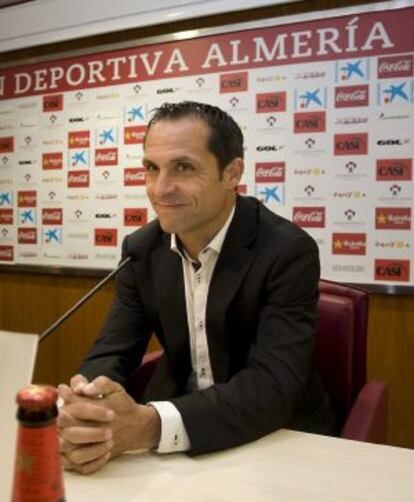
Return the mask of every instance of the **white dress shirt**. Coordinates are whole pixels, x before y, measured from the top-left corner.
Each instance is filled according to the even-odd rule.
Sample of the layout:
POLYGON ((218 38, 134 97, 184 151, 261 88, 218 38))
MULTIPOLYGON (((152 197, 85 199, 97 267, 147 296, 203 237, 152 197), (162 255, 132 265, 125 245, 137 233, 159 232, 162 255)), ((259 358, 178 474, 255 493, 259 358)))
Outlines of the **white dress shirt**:
MULTIPOLYGON (((206 328, 206 309, 208 293, 213 272, 224 241, 235 211, 235 206, 221 229, 199 255, 196 260, 192 259, 180 244, 175 234, 171 234, 171 250, 180 255, 182 263, 184 281, 187 316, 189 331, 191 359, 192 368, 187 385, 188 392, 204 389, 214 384, 214 380, 211 367, 206 328)), ((164 453, 183 451, 190 449, 190 442, 181 415, 175 406, 169 401, 158 401, 149 403, 157 409, 161 419, 161 437, 157 452, 164 453)))

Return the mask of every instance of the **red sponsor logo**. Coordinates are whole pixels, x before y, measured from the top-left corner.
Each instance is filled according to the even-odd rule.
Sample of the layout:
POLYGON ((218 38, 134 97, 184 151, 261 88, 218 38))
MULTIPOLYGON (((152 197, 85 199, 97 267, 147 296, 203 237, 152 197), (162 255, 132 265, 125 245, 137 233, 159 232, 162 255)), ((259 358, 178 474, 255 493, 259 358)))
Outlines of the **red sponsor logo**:
POLYGON ((42 224, 45 225, 62 225, 63 216, 63 212, 62 208, 43 208, 42 211, 42 224))
POLYGON ((375 259, 375 280, 394 281, 408 282, 410 277, 410 260, 375 259))
POLYGON ((37 192, 35 191, 18 191, 18 207, 36 207, 37 196, 37 192))
POLYGON ((381 181, 394 181, 392 180, 407 181, 412 180, 412 159, 377 159, 376 164, 376 180, 381 181))
POLYGON ((366 255, 366 233, 332 233, 332 254, 349 255, 366 255))
POLYGON ((298 112, 294 114, 294 133, 326 132, 326 111, 321 111, 319 112, 298 112))
POLYGON ((271 93, 262 93, 256 95, 256 113, 282 112, 286 111, 286 92, 273 92, 271 93))
POLYGON ((104 228, 95 228, 94 234, 95 246, 117 246, 117 229, 109 228, 108 229, 104 228))
POLYGON ((335 88, 335 108, 344 108, 353 107, 368 106, 369 102, 369 85, 356 85, 354 86, 343 86, 335 88))
POLYGON ((124 144, 143 144, 145 135, 146 131, 146 126, 130 126, 124 127, 124 144))
POLYGON ((255 168, 255 179, 256 183, 264 183, 285 182, 285 162, 278 162, 270 163, 264 162, 262 163, 256 163, 255 168))
POLYGON ((376 212, 375 216, 376 220, 375 227, 377 229, 387 229, 391 230, 395 229, 400 230, 411 230, 411 207, 387 207, 383 208, 379 207, 381 208, 376 208, 376 212))
POLYGON ((241 73, 224 74, 220 75, 220 93, 232 93, 244 91, 248 91, 248 72, 239 72, 241 73))
POLYGON ((42 169, 47 170, 62 169, 63 167, 63 156, 62 152, 54 152, 52 153, 43 153, 42 156, 42 169))
POLYGON ((36 244, 37 242, 37 229, 35 228, 19 228, 18 231, 18 243, 21 244, 36 244))
POLYGON ((389 56, 383 57, 378 59, 378 78, 409 77, 413 76, 413 55, 409 55, 393 56, 389 56))
POLYGON ((63 94, 57 94, 53 95, 43 96, 43 112, 46 112, 59 111, 63 110, 63 94))
POLYGON ((10 246, 0 245, 0 261, 13 261, 14 257, 14 251, 13 246, 10 246))
POLYGON ((146 224, 148 220, 148 212, 147 208, 124 208, 124 226, 141 226, 146 224))
POLYGON ((145 185, 146 181, 146 172, 145 168, 142 167, 138 168, 124 168, 124 186, 134 186, 145 185))
POLYGON ((0 137, 0 153, 13 153, 14 151, 14 137, 10 136, 12 137, 0 137))
POLYGON ((295 224, 301 227, 314 228, 321 228, 325 227, 325 219, 326 207, 293 207, 293 217, 292 219, 295 224))
POLYGON ((241 195, 246 195, 247 193, 247 185, 245 184, 241 184, 236 187, 236 192, 241 195))
POLYGON ((118 148, 104 148, 100 149, 95 149, 95 166, 113 166, 118 164, 118 148))
POLYGON ((84 131, 72 131, 68 133, 68 148, 72 149, 79 148, 89 148, 90 144, 90 133, 89 129, 84 131))
POLYGON ((71 188, 89 187, 90 179, 90 175, 89 171, 85 170, 81 170, 83 171, 69 171, 68 174, 68 187, 71 188))
POLYGON ((13 223, 13 209, 0 209, 0 225, 12 225, 13 223))
POLYGON ((343 155, 366 155, 368 151, 368 133, 355 133, 351 134, 334 134, 334 155, 338 156, 343 155))

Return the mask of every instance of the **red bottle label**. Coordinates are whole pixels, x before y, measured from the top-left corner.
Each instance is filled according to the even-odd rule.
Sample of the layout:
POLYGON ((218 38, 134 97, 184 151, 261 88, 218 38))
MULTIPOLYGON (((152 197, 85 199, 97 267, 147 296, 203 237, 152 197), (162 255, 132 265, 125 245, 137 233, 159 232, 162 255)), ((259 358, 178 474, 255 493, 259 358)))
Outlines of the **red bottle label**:
POLYGON ((20 424, 18 433, 14 477, 12 502, 56 502, 65 500, 63 484, 56 423, 55 422, 44 427, 27 427, 20 424))

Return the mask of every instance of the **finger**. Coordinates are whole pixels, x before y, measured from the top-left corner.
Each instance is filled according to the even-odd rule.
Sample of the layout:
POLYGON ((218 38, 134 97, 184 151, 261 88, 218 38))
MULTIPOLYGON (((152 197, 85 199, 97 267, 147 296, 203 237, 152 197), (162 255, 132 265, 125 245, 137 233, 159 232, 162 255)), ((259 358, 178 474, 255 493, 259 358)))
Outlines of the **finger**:
POLYGON ((111 422, 114 417, 114 411, 104 406, 99 405, 92 402, 80 402, 76 402, 65 405, 63 412, 64 411, 75 419, 83 421, 104 422, 111 422))
POLYGON ((70 381, 70 385, 73 391, 78 394, 82 394, 83 393, 83 389, 88 382, 87 378, 80 374, 76 374, 76 375, 72 377, 70 381))
POLYGON ((93 443, 104 442, 108 440, 112 439, 112 430, 107 428, 97 427, 69 427, 62 430, 60 434, 61 438, 66 441, 74 445, 86 444, 93 443))
POLYGON ((86 475, 95 472, 101 468, 109 461, 110 457, 110 453, 108 452, 103 456, 91 462, 84 464, 83 465, 74 467, 75 470, 80 473, 86 475))
POLYGON ((87 384, 83 387, 83 393, 90 397, 103 397, 115 392, 118 392, 123 389, 121 385, 104 376, 99 376, 91 382, 87 384))
POLYGON ((113 445, 113 441, 111 440, 106 442, 80 447, 65 453, 65 456, 69 461, 73 465, 79 466, 96 460, 104 456, 109 453, 113 445))
POLYGON ((58 393, 60 398, 66 403, 73 401, 75 395, 73 391, 70 387, 65 384, 59 384, 58 387, 58 393))
POLYGON ((62 466, 65 470, 73 470, 74 468, 74 467, 71 463, 65 456, 65 455, 62 454, 60 455, 62 466))
POLYGON ((63 437, 59 436, 59 450, 61 454, 65 453, 74 449, 75 447, 76 449, 76 445, 74 445, 65 440, 63 437))

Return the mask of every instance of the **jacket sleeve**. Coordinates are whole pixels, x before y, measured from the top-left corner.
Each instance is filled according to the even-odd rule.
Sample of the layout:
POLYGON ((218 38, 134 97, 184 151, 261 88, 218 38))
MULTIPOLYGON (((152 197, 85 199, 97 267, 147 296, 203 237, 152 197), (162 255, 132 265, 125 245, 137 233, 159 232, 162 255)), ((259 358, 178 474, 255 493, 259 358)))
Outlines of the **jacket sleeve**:
MULTIPOLYGON (((116 295, 100 335, 88 353, 78 371, 89 379, 93 379, 98 376, 104 375, 125 386, 130 373, 140 362, 148 344, 151 333, 135 282, 136 273, 134 269, 134 262, 129 262, 119 273, 116 280, 116 295)), ((123 260, 127 255, 127 239, 123 243, 122 252, 123 260)))
POLYGON ((180 412, 191 442, 191 454, 197 454, 235 446, 261 437, 281 427, 287 426, 304 407, 307 396, 312 364, 316 326, 317 287, 320 271, 318 250, 314 241, 305 234, 301 234, 284 247, 283 252, 275 256, 267 274, 260 310, 256 333, 252 333, 252 340, 246 367, 237 373, 228 381, 172 400, 180 412))

